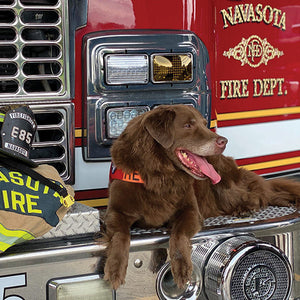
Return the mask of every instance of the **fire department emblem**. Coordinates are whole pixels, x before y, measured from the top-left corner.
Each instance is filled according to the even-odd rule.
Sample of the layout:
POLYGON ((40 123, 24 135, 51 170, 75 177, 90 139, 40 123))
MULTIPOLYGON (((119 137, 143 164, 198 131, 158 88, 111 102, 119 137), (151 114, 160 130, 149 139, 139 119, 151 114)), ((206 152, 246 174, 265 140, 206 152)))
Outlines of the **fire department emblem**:
POLYGON ((280 58, 284 53, 276 48, 275 48, 268 42, 266 38, 262 39, 256 35, 251 35, 248 39, 242 38, 242 41, 238 45, 233 48, 231 48, 227 51, 224 51, 223 55, 228 58, 232 57, 237 60, 241 61, 241 65, 243 66, 246 64, 254 68, 258 67, 262 64, 267 65, 268 61, 276 57, 280 58))

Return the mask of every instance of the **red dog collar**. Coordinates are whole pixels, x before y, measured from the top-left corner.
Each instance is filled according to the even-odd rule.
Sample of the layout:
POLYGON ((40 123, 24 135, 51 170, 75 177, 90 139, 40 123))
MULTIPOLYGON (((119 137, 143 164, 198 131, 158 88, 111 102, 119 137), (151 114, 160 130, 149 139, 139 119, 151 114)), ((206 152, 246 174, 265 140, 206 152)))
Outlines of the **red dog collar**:
POLYGON ((112 180, 116 179, 128 182, 137 183, 144 183, 144 182, 141 178, 138 172, 136 172, 136 171, 130 174, 128 174, 124 172, 120 169, 118 169, 112 164, 111 164, 109 177, 109 181, 112 182, 112 180))

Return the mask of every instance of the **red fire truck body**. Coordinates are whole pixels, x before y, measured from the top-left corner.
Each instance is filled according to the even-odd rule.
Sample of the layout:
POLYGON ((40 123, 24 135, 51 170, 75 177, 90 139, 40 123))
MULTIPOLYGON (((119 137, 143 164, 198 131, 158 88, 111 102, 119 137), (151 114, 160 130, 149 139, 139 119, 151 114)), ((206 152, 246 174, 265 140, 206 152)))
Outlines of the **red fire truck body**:
MULTIPOLYGON (((276 2, 268 3, 237 1, 167 1, 152 1, 148 3, 141 1, 119 1, 99 2, 89 1, 87 9, 88 16, 86 26, 76 31, 75 54, 75 104, 76 146, 80 147, 84 141, 85 126, 82 120, 82 100, 83 86, 82 67, 83 37, 92 32, 105 32, 113 30, 117 33, 124 34, 124 30, 134 31, 153 30, 185 30, 193 32, 202 40, 207 49, 209 57, 208 73, 210 77, 209 87, 211 91, 211 127, 229 139, 226 155, 234 156, 238 164, 263 175, 290 173, 297 173, 300 165, 299 156, 298 128, 299 112, 299 83, 297 79, 299 72, 298 54, 299 26, 297 17, 299 6, 296 2, 276 2)), ((97 199, 106 196, 105 183, 102 191, 94 192, 97 199)), ((78 199, 85 199, 86 193, 77 192, 78 199)), ((104 201, 93 201, 96 205, 104 201)))
POLYGON ((99 230, 99 220, 108 202, 108 176, 110 164, 110 146, 131 118, 161 104, 174 104, 181 103, 194 106, 209 120, 209 127, 230 140, 224 154, 235 158, 239 165, 266 177, 287 176, 297 177, 300 167, 300 3, 296 0, 251 1, 237 0, 45 0, 1 0, 0 5, 0 100, 4 103, 25 103, 31 106, 37 119, 38 129, 32 152, 32 159, 39 163, 47 163, 55 166, 64 180, 75 187, 77 202, 58 227, 40 239, 12 247, 0 256, 0 299, 50 299, 300 299, 300 265, 298 249, 300 245, 300 215, 296 209, 271 207, 241 219, 231 216, 206 220, 203 229, 193 238, 192 257, 194 268, 193 278, 184 290, 178 290, 174 284, 167 259, 150 270, 151 256, 168 248, 168 232, 164 228, 145 231, 133 228, 131 248, 126 284, 117 291, 113 291, 104 280, 101 267, 103 246, 94 243, 94 233, 99 230))

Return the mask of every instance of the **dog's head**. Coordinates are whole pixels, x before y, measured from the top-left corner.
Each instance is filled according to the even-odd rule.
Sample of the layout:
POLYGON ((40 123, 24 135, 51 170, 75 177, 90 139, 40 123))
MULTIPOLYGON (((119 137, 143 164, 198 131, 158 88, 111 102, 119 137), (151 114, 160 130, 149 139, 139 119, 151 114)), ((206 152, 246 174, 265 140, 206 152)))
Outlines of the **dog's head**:
POLYGON ((137 117, 130 121, 127 127, 114 143, 111 149, 112 158, 115 165, 127 173, 138 171, 148 183, 155 180, 163 183, 164 179, 169 178, 175 170, 179 168, 197 180, 210 178, 213 183, 220 181, 220 176, 208 162, 205 157, 220 155, 224 151, 227 141, 227 139, 218 135, 207 128, 207 122, 197 110, 191 106, 181 105, 162 105, 137 117))
POLYGON ((207 128, 207 121, 195 108, 184 105, 163 105, 144 115, 142 122, 149 134, 164 148, 167 155, 173 162, 178 167, 193 177, 198 180, 208 178, 215 184, 219 182, 221 178, 212 165, 208 163, 205 157, 217 155, 221 154, 224 150, 227 143, 227 139, 218 135, 207 128))

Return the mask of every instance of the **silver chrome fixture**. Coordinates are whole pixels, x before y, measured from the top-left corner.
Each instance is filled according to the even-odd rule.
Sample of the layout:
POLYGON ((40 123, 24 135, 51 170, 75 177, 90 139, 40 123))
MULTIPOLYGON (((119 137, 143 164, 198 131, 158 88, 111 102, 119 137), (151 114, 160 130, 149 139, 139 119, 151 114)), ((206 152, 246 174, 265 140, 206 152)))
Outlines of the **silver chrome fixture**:
POLYGON ((171 271, 171 266, 169 262, 162 267, 158 273, 156 283, 156 288, 157 294, 160 300, 171 300, 175 299, 182 300, 197 300, 201 292, 202 286, 202 277, 201 272, 196 263, 193 263, 193 271, 191 280, 189 281, 183 289, 179 289, 175 283, 171 271))
POLYGON ((83 64, 85 72, 84 77, 84 129, 86 133, 84 148, 84 160, 89 161, 98 161, 110 159, 109 147, 122 131, 126 123, 120 113, 120 120, 113 120, 115 114, 110 115, 110 111, 123 110, 128 114, 127 109, 143 111, 150 110, 162 104, 183 104, 192 105, 204 115, 210 121, 210 111, 211 93, 209 85, 208 66, 209 61, 207 49, 201 40, 193 32, 176 30, 172 31, 162 30, 153 31, 149 30, 128 31, 124 30, 117 30, 112 32, 96 32, 85 35, 83 43, 85 51, 83 64))
POLYGON ((212 253, 205 267, 204 273, 205 273, 204 280, 205 292, 209 300, 217 300, 221 299, 228 300, 239 300, 244 299, 255 300, 262 299, 266 300, 271 299, 288 299, 291 292, 292 274, 291 267, 286 257, 279 249, 268 243, 260 241, 250 236, 236 236, 228 239, 222 242, 212 253))

